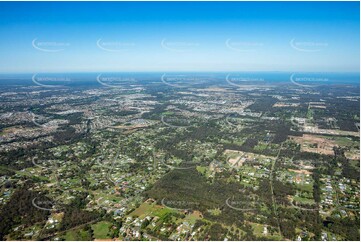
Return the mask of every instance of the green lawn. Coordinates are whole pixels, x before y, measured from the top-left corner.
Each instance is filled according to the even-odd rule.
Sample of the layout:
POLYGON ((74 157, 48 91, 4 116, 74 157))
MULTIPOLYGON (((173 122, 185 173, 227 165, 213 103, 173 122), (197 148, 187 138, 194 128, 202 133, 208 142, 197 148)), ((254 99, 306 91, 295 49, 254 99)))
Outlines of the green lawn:
POLYGON ((313 191, 313 184, 311 183, 309 184, 296 184, 296 187, 302 191, 307 191, 305 192, 312 193, 313 191))
POLYGON ((90 231, 86 231, 82 229, 78 229, 80 230, 73 230, 69 231, 65 234, 64 239, 67 241, 87 241, 92 240, 90 231))
POLYGON ((262 236, 263 232, 264 225, 255 223, 251 223, 251 225, 253 229, 253 233, 257 236, 262 236))
POLYGON ((359 169, 360 165, 360 161, 358 160, 350 160, 350 162, 351 166, 352 166, 357 169, 359 169))
POLYGON ((196 168, 198 172, 201 172, 199 173, 204 174, 206 171, 207 167, 200 166, 196 166, 198 167, 196 168))
POLYGON ((157 216, 161 218, 162 217, 169 213, 176 212, 173 209, 161 206, 154 203, 150 204, 146 202, 144 202, 135 210, 129 215, 132 216, 137 216, 142 219, 149 215, 152 216, 157 216))
POLYGON ((110 222, 104 221, 103 221, 96 223, 91 226, 93 230, 94 234, 94 238, 97 239, 103 239, 112 238, 108 236, 109 229, 112 224, 110 222))
POLYGON ((315 201, 312 199, 307 198, 303 197, 294 196, 293 198, 295 202, 301 203, 304 204, 308 204, 312 205, 310 204, 315 204, 315 201))

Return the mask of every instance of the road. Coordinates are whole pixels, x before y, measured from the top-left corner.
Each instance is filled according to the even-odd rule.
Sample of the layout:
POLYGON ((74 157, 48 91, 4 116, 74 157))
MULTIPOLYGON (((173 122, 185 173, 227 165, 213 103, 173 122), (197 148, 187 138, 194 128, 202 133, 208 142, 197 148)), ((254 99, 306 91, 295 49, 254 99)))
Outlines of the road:
POLYGON ((278 214, 277 212, 275 198, 274 193, 273 182, 273 178, 274 168, 277 161, 279 157, 281 149, 282 149, 283 145, 283 143, 282 143, 279 149, 278 153, 276 157, 272 163, 271 169, 270 172, 270 186, 272 197, 272 202, 273 212, 276 217, 277 222, 278 226, 278 230, 280 235, 282 235, 280 226, 278 214))

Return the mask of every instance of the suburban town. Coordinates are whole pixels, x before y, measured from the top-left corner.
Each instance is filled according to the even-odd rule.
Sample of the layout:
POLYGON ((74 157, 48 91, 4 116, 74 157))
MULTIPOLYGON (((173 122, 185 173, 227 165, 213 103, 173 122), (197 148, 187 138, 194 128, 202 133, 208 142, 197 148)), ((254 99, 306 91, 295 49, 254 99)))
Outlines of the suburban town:
POLYGON ((305 88, 291 84, 271 83, 234 87, 219 76, 203 84, 194 83, 188 88, 175 88, 154 77, 149 77, 151 81, 125 84, 114 87, 86 85, 74 88, 62 87, 50 89, 30 84, 19 87, 7 86, 0 95, 1 107, 1 214, 5 219, 8 210, 15 209, 18 216, 36 216, 28 222, 9 222, 3 239, 50 240, 81 240, 104 239, 135 240, 247 240, 269 239, 274 240, 346 240, 356 235, 348 231, 359 223, 359 126, 358 95, 354 95, 355 89, 351 86, 325 86, 321 88, 305 88), (25 211, 17 210, 20 201, 30 207, 25 211))

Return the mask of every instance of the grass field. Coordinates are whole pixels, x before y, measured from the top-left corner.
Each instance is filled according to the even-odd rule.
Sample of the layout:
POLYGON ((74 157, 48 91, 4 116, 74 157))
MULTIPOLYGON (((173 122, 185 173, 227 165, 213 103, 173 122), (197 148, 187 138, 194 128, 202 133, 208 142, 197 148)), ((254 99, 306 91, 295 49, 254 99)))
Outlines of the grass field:
POLYGON ((92 240, 91 236, 90 231, 86 231, 82 229, 78 229, 80 230, 73 230, 69 231, 65 234, 64 239, 67 241, 87 241, 92 240))
POLYGON ((108 236, 109 229, 112 224, 109 222, 105 221, 101 221, 91 226, 93 230, 94 234, 94 238, 97 239, 103 239, 112 238, 108 236))
POLYGON ((154 203, 149 204, 151 203, 144 202, 135 210, 129 215, 133 216, 137 216, 142 219, 147 216, 154 216, 163 217, 164 215, 173 211, 172 209, 161 206, 154 203))
POLYGON ((308 204, 310 205, 315 204, 315 201, 312 199, 307 198, 303 197, 294 196, 293 199, 294 201, 302 204, 308 204))
POLYGON ((313 184, 309 183, 311 184, 297 184, 296 187, 302 191, 305 191, 311 193, 313 192, 313 184))

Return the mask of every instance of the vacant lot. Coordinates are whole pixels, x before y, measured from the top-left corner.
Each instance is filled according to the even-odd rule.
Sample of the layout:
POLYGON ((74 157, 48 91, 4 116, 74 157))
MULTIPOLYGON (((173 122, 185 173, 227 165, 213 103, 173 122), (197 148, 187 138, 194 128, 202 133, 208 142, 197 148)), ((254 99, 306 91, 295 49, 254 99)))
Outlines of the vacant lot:
POLYGON ((290 139, 301 145, 301 151, 327 155, 332 155, 334 154, 333 149, 333 147, 338 146, 336 142, 334 140, 328 139, 324 137, 315 135, 303 134, 303 136, 301 137, 294 136, 290 136, 290 139))

